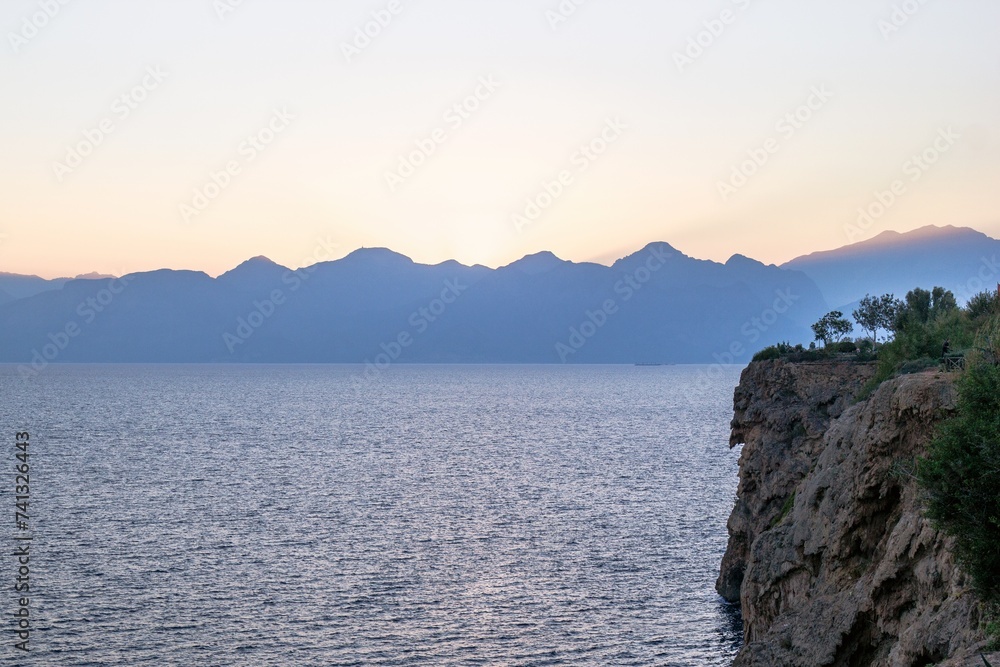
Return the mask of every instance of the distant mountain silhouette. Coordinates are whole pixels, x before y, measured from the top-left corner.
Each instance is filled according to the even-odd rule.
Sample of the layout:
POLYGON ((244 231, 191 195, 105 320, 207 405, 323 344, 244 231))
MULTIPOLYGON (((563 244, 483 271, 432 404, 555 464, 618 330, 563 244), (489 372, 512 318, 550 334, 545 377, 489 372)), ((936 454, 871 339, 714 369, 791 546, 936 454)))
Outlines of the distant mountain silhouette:
POLYGON ((48 280, 32 275, 22 275, 0 272, 0 305, 6 300, 18 299, 33 296, 42 292, 61 288, 67 279, 48 280))
MULTIPOLYGON (((0 304, 13 300, 33 296, 42 292, 60 289, 70 278, 45 279, 32 275, 22 275, 10 273, 0 272, 0 304)), ((113 276, 93 272, 83 275, 79 275, 74 279, 85 279, 94 280, 112 278, 113 276)))
POLYGON ((5 362, 202 362, 336 362, 587 363, 746 362, 754 351, 776 341, 811 341, 810 324, 828 310, 840 307, 847 315, 862 295, 892 292, 901 297, 911 288, 944 285, 963 299, 1000 281, 1000 242, 971 229, 928 227, 905 234, 886 232, 866 242, 798 258, 779 268, 736 254, 724 264, 691 258, 666 243, 654 243, 608 266, 565 261, 550 252, 539 252, 497 269, 450 262, 426 266, 385 248, 362 248, 341 259, 293 271, 264 257, 252 258, 215 279, 201 272, 164 270, 129 275, 121 278, 45 279, 0 273, 0 361, 5 362))
POLYGON ((655 243, 608 266, 569 262, 543 251, 497 269, 449 262, 426 266, 386 249, 363 249, 337 260, 294 271, 259 256, 214 279, 200 272, 165 270, 134 274, 115 280, 69 280, 61 286, 0 304, 0 362, 78 362, 452 362, 527 363, 746 362, 754 351, 777 340, 806 340, 810 323, 828 306, 816 285, 805 275, 736 255, 725 264, 693 259, 665 243, 655 243))
POLYGON ((898 298, 916 286, 928 288, 938 285, 951 289, 963 302, 981 289, 995 289, 1000 279, 1000 242, 972 229, 966 228, 928 226, 908 233, 885 232, 867 241, 824 252, 818 252, 792 260, 781 267, 802 271, 815 281, 831 306, 852 305, 867 294, 895 293, 898 298))

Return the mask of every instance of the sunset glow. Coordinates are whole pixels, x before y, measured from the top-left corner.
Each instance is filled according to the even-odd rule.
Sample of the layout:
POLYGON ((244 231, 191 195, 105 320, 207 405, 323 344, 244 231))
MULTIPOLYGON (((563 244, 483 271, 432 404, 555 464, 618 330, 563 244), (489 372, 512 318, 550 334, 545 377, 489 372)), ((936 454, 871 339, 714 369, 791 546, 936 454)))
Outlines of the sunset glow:
POLYGON ((610 261, 655 240, 667 241, 692 256, 723 261, 737 251, 770 263, 860 240, 889 229, 904 231, 930 224, 971 226, 995 237, 1000 231, 1000 44, 994 38, 1000 7, 985 0, 919 4, 911 15, 886 2, 849 1, 811 5, 726 0, 707 3, 587 2, 561 14, 558 1, 350 3, 183 0, 148 2, 57 3, 50 18, 36 1, 10 1, 0 17, 6 37, 0 79, 7 98, 2 115, 0 270, 51 277, 96 271, 116 274, 164 267, 197 269, 216 275, 257 254, 297 267, 314 255, 319 238, 339 249, 323 256, 329 260, 363 246, 387 246, 427 264, 450 259, 496 267, 545 248, 571 260, 610 261), (900 178, 906 188, 860 236, 849 231, 865 209, 900 178), (944 151, 932 149, 942 131, 956 138, 944 151), (905 168, 926 153, 924 168, 905 168))

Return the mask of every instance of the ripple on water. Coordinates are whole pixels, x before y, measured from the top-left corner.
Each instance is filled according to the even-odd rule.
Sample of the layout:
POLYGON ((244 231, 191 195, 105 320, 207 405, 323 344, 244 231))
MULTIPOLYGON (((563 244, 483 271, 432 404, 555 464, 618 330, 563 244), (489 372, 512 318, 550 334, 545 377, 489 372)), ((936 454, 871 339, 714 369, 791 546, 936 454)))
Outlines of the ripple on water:
POLYGON ((701 382, 698 367, 393 367, 374 381, 358 382, 358 368, 338 366, 71 366, 51 368, 28 384, 9 367, 0 367, 0 425, 30 429, 36 538, 34 659, 45 665, 208 665, 729 665, 741 635, 738 614, 720 601, 713 588, 736 484, 736 454, 726 447, 736 369, 701 382))

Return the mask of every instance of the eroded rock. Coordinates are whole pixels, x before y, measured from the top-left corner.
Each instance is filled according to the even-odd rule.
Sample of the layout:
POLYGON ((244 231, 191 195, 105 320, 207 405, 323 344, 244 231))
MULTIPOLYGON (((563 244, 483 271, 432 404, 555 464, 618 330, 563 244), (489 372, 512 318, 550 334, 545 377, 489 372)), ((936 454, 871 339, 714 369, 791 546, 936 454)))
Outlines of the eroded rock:
POLYGON ((730 539, 718 585, 719 593, 731 600, 738 591, 743 613, 746 644, 734 664, 741 667, 842 665, 899 667, 980 665, 984 641, 980 628, 980 607, 952 553, 952 542, 924 518, 920 489, 913 475, 916 459, 925 453, 937 423, 954 412, 957 398, 952 376, 933 372, 900 377, 882 384, 866 401, 850 406, 852 398, 874 370, 871 366, 848 363, 792 363, 776 360, 752 364, 744 373, 734 399, 736 411, 731 445, 745 443, 741 456, 739 500, 729 521, 730 539))

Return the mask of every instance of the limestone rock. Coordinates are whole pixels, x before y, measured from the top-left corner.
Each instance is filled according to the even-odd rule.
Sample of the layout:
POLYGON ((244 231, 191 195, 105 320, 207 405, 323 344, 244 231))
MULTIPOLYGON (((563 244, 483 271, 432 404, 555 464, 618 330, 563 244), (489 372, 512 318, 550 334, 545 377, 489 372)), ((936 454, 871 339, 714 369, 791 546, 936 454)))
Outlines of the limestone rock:
POLYGON ((730 538, 717 586, 718 592, 728 601, 737 602, 751 544, 777 520, 798 483, 807 475, 817 456, 830 421, 841 414, 850 404, 852 397, 876 371, 871 364, 820 363, 794 364, 779 359, 752 363, 743 373, 734 397, 735 415, 732 424, 731 447, 745 443, 740 460, 740 479, 736 504, 728 523, 730 538))
POLYGON ((738 590, 744 618, 745 645, 734 664, 741 667, 822 666, 920 667, 935 664, 953 667, 984 666, 978 653, 984 649, 979 605, 953 555, 951 540, 936 530, 924 516, 920 489, 913 475, 916 458, 924 454, 938 422, 954 411, 957 399, 952 376, 931 372, 900 377, 882 384, 866 401, 850 406, 850 399, 873 372, 873 367, 849 363, 793 364, 778 360, 752 364, 744 373, 734 399, 736 411, 731 444, 745 443, 741 456, 739 500, 730 519, 730 541, 717 588, 729 600, 738 590))

